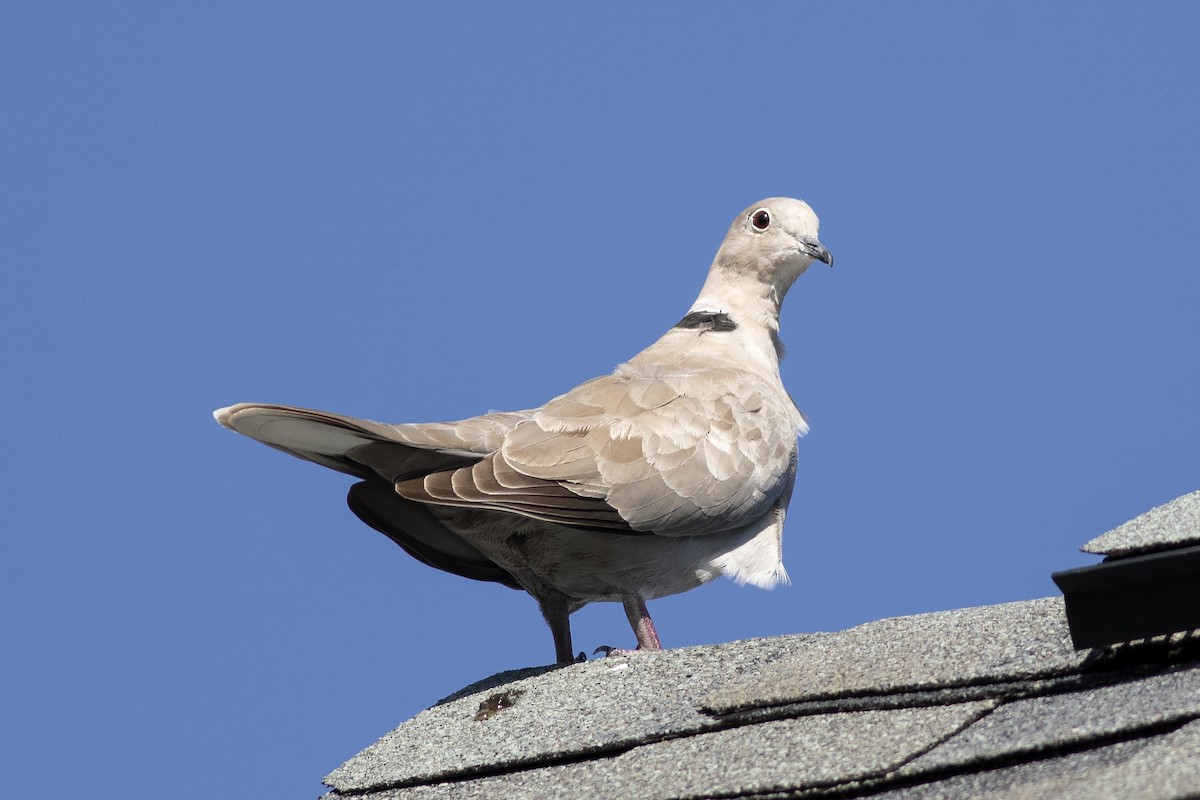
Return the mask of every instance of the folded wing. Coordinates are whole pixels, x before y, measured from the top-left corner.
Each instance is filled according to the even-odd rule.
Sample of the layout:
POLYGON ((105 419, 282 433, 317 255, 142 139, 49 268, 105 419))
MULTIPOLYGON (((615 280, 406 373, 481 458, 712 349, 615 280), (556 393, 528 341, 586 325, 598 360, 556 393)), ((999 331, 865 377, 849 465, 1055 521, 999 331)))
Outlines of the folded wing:
POLYGON ((522 588, 513 576, 443 524, 425 505, 407 500, 399 496, 391 483, 375 480, 356 483, 348 493, 347 502, 351 510, 366 524, 387 536, 412 556, 426 564, 451 573, 477 580, 498 582, 515 589, 522 588))
POLYGON ((791 400, 754 375, 736 370, 716 370, 649 378, 619 373, 589 381, 544 406, 506 432, 499 450, 471 464, 397 482, 396 490, 402 497, 420 502, 509 512, 544 521, 587 528, 677 536, 706 534, 742 527, 767 514, 789 485, 796 436, 806 429, 791 400))

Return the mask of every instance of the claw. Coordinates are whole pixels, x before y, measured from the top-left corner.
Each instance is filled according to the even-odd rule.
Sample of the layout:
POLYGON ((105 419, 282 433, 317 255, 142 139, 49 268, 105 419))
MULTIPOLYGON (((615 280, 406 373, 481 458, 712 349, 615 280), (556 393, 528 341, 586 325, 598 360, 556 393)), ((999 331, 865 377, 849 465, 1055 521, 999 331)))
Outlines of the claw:
POLYGON ((605 658, 619 656, 626 656, 640 652, 642 652, 642 648, 628 649, 617 648, 610 646, 604 645, 598 647, 594 650, 593 655, 603 653, 605 658))

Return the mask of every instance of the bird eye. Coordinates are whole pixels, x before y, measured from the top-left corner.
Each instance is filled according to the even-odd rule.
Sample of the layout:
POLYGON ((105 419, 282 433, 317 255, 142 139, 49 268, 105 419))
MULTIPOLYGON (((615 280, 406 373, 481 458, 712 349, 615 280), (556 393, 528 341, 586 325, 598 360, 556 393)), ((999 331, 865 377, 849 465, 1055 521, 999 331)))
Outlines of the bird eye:
POLYGON ((752 214, 750 219, 754 228, 760 231, 765 230, 769 227, 771 220, 769 212, 765 209, 759 209, 752 214))

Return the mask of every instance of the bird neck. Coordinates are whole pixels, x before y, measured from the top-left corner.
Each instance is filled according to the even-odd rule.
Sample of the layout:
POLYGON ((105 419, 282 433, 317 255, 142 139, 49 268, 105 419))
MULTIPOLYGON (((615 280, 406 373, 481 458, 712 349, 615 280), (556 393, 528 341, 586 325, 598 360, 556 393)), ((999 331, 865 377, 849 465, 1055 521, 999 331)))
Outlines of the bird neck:
POLYGON ((775 269, 764 259, 725 260, 719 256, 712 266, 698 297, 691 307, 691 312, 705 312, 723 315, 739 326, 749 326, 759 328, 774 335, 778 333, 780 312, 784 296, 798 275, 775 269))

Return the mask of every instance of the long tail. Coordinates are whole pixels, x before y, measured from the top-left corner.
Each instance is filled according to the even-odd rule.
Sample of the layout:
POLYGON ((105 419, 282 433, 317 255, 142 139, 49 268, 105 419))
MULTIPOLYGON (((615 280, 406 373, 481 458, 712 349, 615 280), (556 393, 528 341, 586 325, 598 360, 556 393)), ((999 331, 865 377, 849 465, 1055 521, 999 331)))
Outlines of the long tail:
POLYGON ((529 412, 493 413, 456 422, 392 425, 321 411, 270 404, 243 403, 217 410, 213 416, 223 426, 292 455, 364 479, 382 479, 393 482, 474 463, 499 447, 506 432, 529 416, 529 412))
POLYGON ((352 511, 368 525, 392 539, 415 558, 437 568, 472 579, 497 582, 513 588, 521 588, 513 576, 443 524, 425 505, 402 498, 395 490, 396 481, 475 463, 500 446, 506 432, 529 415, 525 412, 495 413, 452 423, 392 425, 320 411, 269 404, 240 404, 215 411, 214 416, 223 426, 299 458, 364 479, 351 488, 347 500, 352 511))

